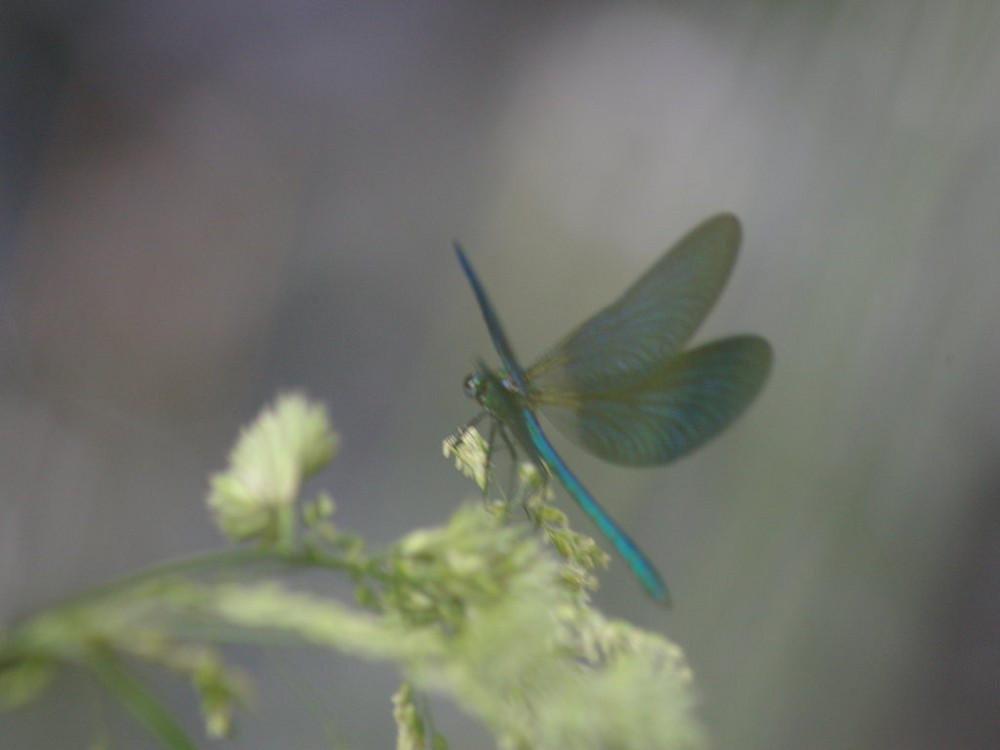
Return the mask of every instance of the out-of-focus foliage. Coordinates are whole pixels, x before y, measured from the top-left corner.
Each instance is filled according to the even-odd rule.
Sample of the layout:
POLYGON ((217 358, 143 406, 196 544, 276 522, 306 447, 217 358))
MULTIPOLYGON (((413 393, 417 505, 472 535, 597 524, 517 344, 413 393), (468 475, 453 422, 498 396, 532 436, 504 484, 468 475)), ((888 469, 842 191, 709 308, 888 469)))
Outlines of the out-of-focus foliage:
MULTIPOLYGON (((332 523, 332 505, 321 501, 301 515, 296 496, 302 479, 330 457, 337 442, 322 408, 295 394, 283 396, 241 435, 228 470, 213 477, 207 505, 227 518, 219 525, 235 541, 254 541, 249 553, 221 554, 174 562, 95 589, 31 617, 0 638, 0 697, 9 708, 34 699, 63 663, 87 668, 169 748, 189 748, 195 745, 172 712, 127 666, 126 659, 160 665, 190 682, 199 697, 209 736, 229 735, 235 708, 250 696, 248 677, 225 662, 219 647, 228 643, 301 644, 396 663, 407 681, 395 698, 400 748, 441 744, 444 738, 422 736, 432 721, 411 699, 410 686, 445 694, 490 728, 502 748, 702 748, 704 733, 693 716, 692 678, 680 649, 663 638, 624 623, 606 620, 589 603, 588 589, 597 583, 588 573, 598 558, 547 504, 537 476, 530 474, 528 510, 566 558, 555 556, 528 524, 511 522, 506 504, 462 505, 445 526, 412 531, 381 555, 366 555, 356 537, 339 533, 332 523), (349 572, 362 606, 271 578, 249 580, 251 567, 261 565, 349 572)), ((464 450, 457 459, 465 463, 477 455, 464 450)))

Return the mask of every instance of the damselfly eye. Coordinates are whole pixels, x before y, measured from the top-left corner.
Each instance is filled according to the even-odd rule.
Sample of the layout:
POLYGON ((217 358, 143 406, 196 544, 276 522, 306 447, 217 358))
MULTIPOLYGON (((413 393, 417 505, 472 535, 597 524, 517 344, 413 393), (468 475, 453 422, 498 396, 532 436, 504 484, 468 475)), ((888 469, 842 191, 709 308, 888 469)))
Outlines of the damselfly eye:
POLYGON ((477 399, 479 395, 480 385, 480 377, 473 372, 465 377, 463 384, 463 388, 466 395, 471 398, 477 399))

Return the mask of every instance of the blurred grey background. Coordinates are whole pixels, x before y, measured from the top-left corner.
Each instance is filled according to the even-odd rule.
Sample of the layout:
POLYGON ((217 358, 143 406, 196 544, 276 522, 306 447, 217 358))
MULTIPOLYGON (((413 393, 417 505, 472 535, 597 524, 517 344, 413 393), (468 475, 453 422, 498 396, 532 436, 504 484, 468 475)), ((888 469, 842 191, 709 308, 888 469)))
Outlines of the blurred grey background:
MULTIPOLYGON (((744 221, 745 242, 736 273, 699 338, 744 331, 765 334, 776 347, 776 370, 762 397, 736 427, 692 457, 662 470, 616 470, 557 441, 570 463, 665 572, 677 603, 668 615, 647 601, 619 560, 603 578, 600 606, 677 640, 695 668, 704 718, 719 749, 996 748, 1000 729, 1000 8, 994 0, 645 3, 196 1, 150 3, 5 0, 0 18, 0 623, 123 571, 222 544, 202 509, 207 474, 222 466, 238 428, 281 388, 301 388, 326 402, 345 443, 338 459, 317 481, 337 498, 341 523, 381 546, 416 526, 440 523, 473 489, 440 454, 441 439, 476 413, 460 385, 475 355, 495 360, 477 308, 449 247, 454 238, 466 245, 523 360, 529 360, 619 293, 686 230, 717 210, 734 210, 744 221)), ((262 683, 256 715, 241 718, 237 748, 329 747, 304 687, 347 748, 387 747, 395 741, 388 700, 398 677, 391 668, 294 652, 278 663, 247 655, 262 683)), ((40 704, 0 717, 0 747, 77 748, 101 736, 117 748, 153 746, 85 677, 70 674, 40 704)), ((456 747, 490 746, 471 722, 440 707, 442 726, 456 747)), ((171 697, 197 725, 189 695, 177 687, 171 697)))

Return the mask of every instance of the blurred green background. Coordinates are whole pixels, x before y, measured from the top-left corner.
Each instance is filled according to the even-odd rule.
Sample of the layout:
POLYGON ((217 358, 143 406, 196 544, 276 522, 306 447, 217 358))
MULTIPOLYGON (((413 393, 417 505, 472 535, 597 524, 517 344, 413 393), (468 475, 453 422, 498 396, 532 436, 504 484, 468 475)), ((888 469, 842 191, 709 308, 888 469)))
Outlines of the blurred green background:
MULTIPOLYGON (((341 524, 382 545, 415 526, 440 523, 473 488, 440 456, 440 440, 477 411, 460 387, 475 355, 495 360, 477 309, 449 246, 460 238, 486 283, 522 359, 528 361, 616 295, 682 234, 716 210, 734 210, 744 222, 745 242, 735 275, 699 338, 738 332, 762 333, 776 346, 776 370, 762 397, 732 431, 674 467, 643 471, 611 468, 556 439, 569 463, 660 566, 677 602, 668 615, 646 600, 619 560, 604 577, 598 601, 609 612, 665 633, 683 646, 695 670, 705 720, 720 750, 996 748, 1000 734, 1000 7, 995 1, 613 3, 234 1, 145 3, 5 1, 0 14, 0 373, 0 625, 81 587, 148 563, 222 544, 202 509, 207 474, 221 466, 238 429, 280 388, 299 387, 327 402, 345 444, 319 481, 337 498, 341 524)), ((349 748, 388 747, 395 741, 388 700, 397 679, 392 669, 302 652, 278 662, 246 654, 261 684, 256 715, 242 719, 236 748, 326 747, 304 687, 349 748)), ((153 746, 84 676, 69 674, 38 704, 0 718, 0 748, 78 748, 105 732, 116 748, 153 746)), ((490 740, 467 720, 440 706, 441 725, 456 747, 487 747, 490 740)), ((178 705, 196 722, 193 703, 182 687, 168 686, 178 705)))

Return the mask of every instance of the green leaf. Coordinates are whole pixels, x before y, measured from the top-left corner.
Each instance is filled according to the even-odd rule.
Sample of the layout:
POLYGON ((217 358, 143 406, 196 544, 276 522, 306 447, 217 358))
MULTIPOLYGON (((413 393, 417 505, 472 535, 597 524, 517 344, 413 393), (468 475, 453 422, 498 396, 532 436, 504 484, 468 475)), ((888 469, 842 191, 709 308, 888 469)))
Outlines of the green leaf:
POLYGON ((95 653, 87 665, 101 681, 135 716, 152 734, 160 739, 167 747, 176 750, 197 750, 197 746, 158 698, 148 690, 124 668, 109 651, 102 655, 95 653))
POLYGON ((43 656, 30 656, 26 655, 3 664, 0 668, 0 705, 6 709, 12 709, 34 700, 48 685, 55 673, 55 666, 50 658, 43 656))

